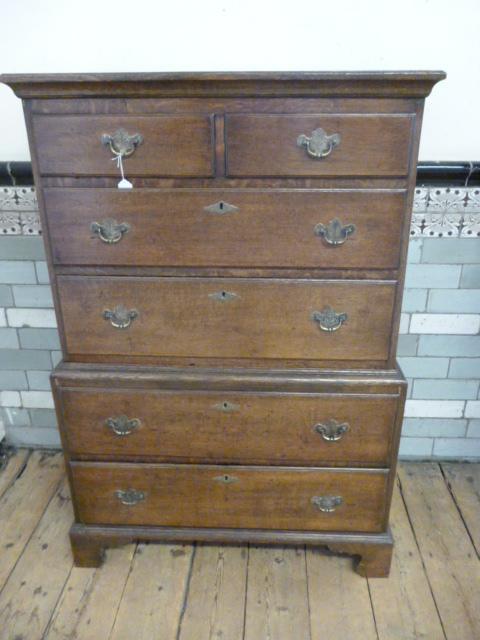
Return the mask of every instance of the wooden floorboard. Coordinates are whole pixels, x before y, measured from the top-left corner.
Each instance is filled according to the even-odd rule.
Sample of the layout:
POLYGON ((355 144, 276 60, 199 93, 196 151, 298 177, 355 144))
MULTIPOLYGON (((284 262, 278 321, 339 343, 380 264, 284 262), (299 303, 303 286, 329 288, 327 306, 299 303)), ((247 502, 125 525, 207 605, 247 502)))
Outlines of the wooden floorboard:
POLYGON ((15 453, 0 474, 0 640, 151 640, 337 640, 480 640, 480 559, 480 464, 432 463, 401 463, 391 511, 391 527, 396 542, 390 579, 363 579, 353 572, 353 559, 317 549, 248 546, 141 544, 107 550, 105 564, 99 569, 74 568, 67 535, 73 516, 61 455, 26 450, 15 453))
POLYGON ((246 610, 244 640, 290 640, 294 638, 300 640, 310 640, 311 636, 310 630, 309 609, 306 574, 305 548, 272 548, 251 546, 249 553, 246 610))
POLYGON ((182 608, 184 604, 193 553, 193 549, 191 545, 139 544, 136 551, 110 639, 115 640, 150 640, 159 636, 160 629, 163 638, 176 638, 182 608))
POLYGON ((30 640, 41 640, 72 567, 72 561, 68 537, 72 511, 65 477, 59 488, 53 497, 0 594, 0 628, 7 639, 23 638, 30 640))
POLYGON ((306 557, 307 563, 307 580, 312 640, 327 638, 358 638, 364 640, 377 640, 377 635, 369 593, 368 582, 353 571, 353 562, 351 557, 340 557, 328 554, 318 549, 308 549, 306 557))
POLYGON ((400 465, 399 472, 402 493, 432 592, 447 638, 454 640, 476 640, 480 638, 480 609, 479 605, 480 565, 471 540, 438 465, 433 463, 405 463, 400 465))
POLYGON ((247 580, 248 546, 220 546, 203 544, 197 546, 193 562, 187 598, 178 636, 179 640, 205 640, 214 639, 242 640, 244 631, 244 615, 247 580))
POLYGON ((480 464, 456 463, 443 463, 441 467, 455 502, 475 547, 478 556, 480 556, 480 464))
POLYGON ((8 460, 7 465, 0 473, 0 497, 4 494, 7 489, 15 482, 25 469, 29 457, 31 453, 29 450, 23 449, 8 460))
MULTIPOLYGON (((2 589, 21 555, 26 545, 52 497, 64 474, 64 468, 62 456, 58 453, 54 455, 36 451, 29 458, 25 468, 6 489, 0 500, 0 589, 2 589)), ((8 465, 15 464, 15 458, 11 458, 8 465)), ((2 473, 8 472, 8 467, 2 473)))
POLYGON ((391 511, 390 524, 395 542, 391 571, 389 579, 368 579, 379 640, 385 640, 393 638, 403 639, 424 638, 428 640, 444 640, 445 636, 420 553, 397 482, 395 485, 391 511))
MULTIPOLYGON (((113 628, 131 566, 136 546, 132 544, 122 548, 108 550, 104 565, 99 569, 72 568, 56 607, 52 614, 52 618, 44 640, 101 640, 109 638, 113 628)), ((139 619, 135 618, 136 623, 140 624, 139 619)))

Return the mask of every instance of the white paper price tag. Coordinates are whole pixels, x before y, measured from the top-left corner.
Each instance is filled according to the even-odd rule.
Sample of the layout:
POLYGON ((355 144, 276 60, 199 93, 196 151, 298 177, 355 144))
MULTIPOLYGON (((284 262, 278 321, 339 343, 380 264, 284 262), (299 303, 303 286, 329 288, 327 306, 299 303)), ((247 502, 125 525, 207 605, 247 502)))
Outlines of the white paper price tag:
POLYGON ((132 189, 133 185, 130 181, 126 179, 124 173, 122 155, 117 153, 112 160, 117 163, 117 167, 119 168, 121 175, 121 179, 118 184, 116 188, 123 189, 132 189))

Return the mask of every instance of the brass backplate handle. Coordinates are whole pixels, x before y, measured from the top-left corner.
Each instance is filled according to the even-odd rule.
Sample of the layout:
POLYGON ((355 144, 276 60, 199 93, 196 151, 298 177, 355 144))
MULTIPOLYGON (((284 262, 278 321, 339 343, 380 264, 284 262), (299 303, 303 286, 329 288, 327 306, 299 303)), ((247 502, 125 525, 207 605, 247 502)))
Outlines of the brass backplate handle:
POLYGON ((143 143, 144 139, 141 134, 137 133, 130 135, 124 128, 120 128, 112 134, 103 134, 101 137, 101 141, 103 145, 109 147, 112 153, 117 156, 127 157, 133 154, 138 146, 143 143))
POLYGON ((110 428, 116 435, 121 436, 125 436, 130 434, 140 426, 140 420, 136 418, 130 419, 125 415, 119 415, 119 416, 107 418, 105 422, 106 426, 110 428))
POLYGON ((346 312, 337 313, 330 306, 326 306, 322 311, 314 311, 311 318, 316 322, 322 331, 331 332, 337 331, 347 320, 348 316, 346 312))
POLYGON ((144 500, 145 500, 146 496, 145 492, 136 490, 131 488, 126 490, 116 490, 115 495, 120 502, 124 505, 129 506, 133 506, 144 500))
POLYGON ((123 305, 118 305, 112 310, 107 309, 103 312, 103 316, 105 320, 109 320, 111 325, 116 328, 121 329, 125 329, 129 328, 133 320, 137 318, 139 314, 137 310, 133 309, 129 310, 123 305))
POLYGON ((335 442, 341 440, 345 433, 349 431, 350 427, 348 423, 340 423, 333 419, 329 419, 323 423, 319 423, 314 426, 314 431, 321 435, 324 440, 330 442, 335 442))
POLYGON ((343 245, 346 242, 347 238, 355 233, 356 229, 355 225, 353 224, 342 225, 341 221, 337 218, 335 218, 326 225, 320 223, 315 226, 314 231, 315 235, 322 238, 326 244, 335 247, 343 245))
POLYGON ((325 131, 321 128, 317 128, 312 133, 310 137, 309 137, 304 134, 299 135, 297 139, 297 146, 305 148, 309 156, 316 159, 321 159, 330 155, 335 147, 336 147, 340 144, 341 138, 339 134, 335 133, 331 135, 327 135, 325 131))
POLYGON ((117 244, 130 229, 130 225, 127 223, 119 223, 114 219, 108 218, 100 222, 92 222, 90 226, 92 233, 99 237, 101 241, 107 244, 117 244))
POLYGON ((343 498, 340 496, 326 495, 321 496, 313 496, 310 502, 322 512, 327 513, 331 513, 335 511, 343 502, 343 498))

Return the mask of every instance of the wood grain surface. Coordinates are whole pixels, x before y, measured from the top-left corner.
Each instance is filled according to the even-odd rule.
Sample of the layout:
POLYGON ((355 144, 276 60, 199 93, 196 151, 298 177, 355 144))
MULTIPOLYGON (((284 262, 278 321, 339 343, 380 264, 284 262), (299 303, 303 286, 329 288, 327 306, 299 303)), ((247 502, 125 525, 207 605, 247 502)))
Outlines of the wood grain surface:
POLYGON ((5 74, 0 77, 0 81, 9 85, 21 98, 96 97, 147 97, 164 96, 168 97, 211 96, 274 96, 283 95, 304 97, 321 95, 350 97, 354 96, 415 97, 426 97, 435 84, 447 76, 444 71, 347 71, 328 72, 322 71, 268 72, 202 72, 122 73, 32 74, 5 74))
POLYGON ((61 419, 69 449, 74 457, 110 457, 118 460, 125 459, 193 462, 313 465, 318 466, 331 465, 388 466, 399 397, 395 395, 359 395, 347 393, 332 395, 273 393, 234 393, 133 391, 102 388, 91 390, 60 388, 61 419), (334 419, 339 424, 348 424, 348 431, 337 441, 326 441, 314 427, 334 419), (129 435, 119 436, 106 424, 107 419, 124 415, 140 422, 129 435))
POLYGON ((60 301, 69 358, 84 354, 121 354, 128 363, 128 356, 169 356, 184 357, 336 359, 387 360, 390 342, 395 282, 331 281, 305 281, 253 279, 83 277, 58 276, 60 301), (314 312, 322 312, 328 305, 338 313, 347 313, 348 319, 336 332, 322 331, 313 317, 314 312), (115 329, 103 315, 105 310, 113 310, 120 305, 139 313, 128 329, 115 329))
POLYGON ((364 176, 368 175, 389 176, 406 176, 409 168, 409 152, 414 118, 407 116, 311 114, 283 115, 266 115, 262 114, 240 115, 226 115, 227 175, 234 176, 364 176), (308 155, 306 149, 297 145, 297 137, 303 134, 309 137, 316 128, 322 128, 327 135, 338 134, 341 138, 339 145, 326 158, 313 158, 308 155))
POLYGON ((328 531, 382 532, 385 525, 385 499, 387 471, 331 470, 311 468, 215 466, 211 465, 168 465, 71 462, 73 484, 81 522, 104 524, 133 524, 172 526, 246 527, 265 529, 296 529, 328 531), (333 495, 342 497, 343 503, 333 512, 323 513, 311 501, 313 496, 333 495), (115 491, 130 489, 144 492, 146 498, 133 506, 124 506, 116 496, 115 491))
POLYGON ((73 116, 48 117, 39 115, 34 117, 32 122, 35 144, 42 151, 39 155, 39 170, 44 175, 81 175, 104 176, 121 176, 111 150, 102 144, 102 134, 112 135, 122 127, 131 135, 138 134, 143 135, 143 143, 138 146, 132 155, 122 160, 126 176, 145 175, 184 176, 210 176, 213 172, 213 153, 212 122, 209 114, 183 115, 172 114, 155 116, 95 116, 91 117, 73 116))
POLYGON ((188 189, 160 190, 142 189, 124 190, 103 188, 99 189, 56 189, 44 191, 54 264, 60 265, 123 266, 259 267, 345 269, 396 269, 399 265, 399 235, 407 214, 405 210, 405 192, 384 190, 286 190, 188 189), (334 219, 339 219, 343 226, 355 224, 355 230, 342 245, 332 246, 316 234, 315 229, 320 223, 326 226, 334 219), (106 244, 90 229, 93 222, 101 223, 111 218, 130 227, 118 243, 106 244), (226 212, 211 213, 207 207, 222 202, 226 212), (236 208, 228 212, 228 205, 236 208))

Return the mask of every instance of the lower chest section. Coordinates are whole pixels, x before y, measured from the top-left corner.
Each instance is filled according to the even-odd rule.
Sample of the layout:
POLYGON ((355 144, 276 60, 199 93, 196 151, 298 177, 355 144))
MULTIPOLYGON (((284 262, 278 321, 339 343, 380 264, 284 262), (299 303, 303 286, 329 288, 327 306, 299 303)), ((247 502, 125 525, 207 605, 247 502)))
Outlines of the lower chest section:
POLYGON ((232 528, 320 531, 380 532, 385 530, 391 483, 391 468, 396 455, 405 384, 398 373, 376 378, 368 374, 334 375, 320 374, 207 371, 159 373, 132 368, 129 374, 104 371, 56 373, 54 388, 64 442, 68 454, 77 519, 84 524, 183 527, 232 528))

